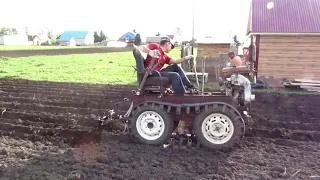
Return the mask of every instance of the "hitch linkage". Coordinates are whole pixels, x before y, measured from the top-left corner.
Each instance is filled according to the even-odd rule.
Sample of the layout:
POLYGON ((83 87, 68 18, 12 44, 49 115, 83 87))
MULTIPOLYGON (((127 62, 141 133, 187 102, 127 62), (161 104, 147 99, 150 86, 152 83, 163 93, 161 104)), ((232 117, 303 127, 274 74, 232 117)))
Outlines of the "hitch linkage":
POLYGON ((100 123, 100 125, 104 125, 111 122, 115 120, 118 120, 123 118, 123 115, 119 115, 115 113, 113 109, 112 110, 108 110, 107 113, 107 115, 102 115, 104 116, 100 117, 97 119, 100 123))
MULTIPOLYGON (((97 119, 98 123, 98 129, 101 129, 103 125, 105 125, 115 121, 124 120, 126 120, 131 112, 133 107, 133 102, 131 102, 130 107, 126 113, 127 114, 121 115, 123 114, 117 114, 114 110, 114 109, 107 110, 106 113, 105 113, 97 119)), ((123 102, 127 102, 131 101, 127 98, 124 98, 124 101, 120 101, 123 102)), ((114 103, 117 105, 121 102, 117 102, 119 103, 114 103)))

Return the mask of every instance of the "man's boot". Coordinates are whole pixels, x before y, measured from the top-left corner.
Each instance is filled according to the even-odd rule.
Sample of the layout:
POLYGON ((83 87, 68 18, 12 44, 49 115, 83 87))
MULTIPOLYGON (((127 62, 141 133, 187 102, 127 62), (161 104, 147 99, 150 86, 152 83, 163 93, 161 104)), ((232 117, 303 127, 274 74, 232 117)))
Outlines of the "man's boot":
POLYGON ((187 89, 188 90, 192 92, 197 92, 200 90, 198 88, 191 84, 188 84, 186 85, 187 89))

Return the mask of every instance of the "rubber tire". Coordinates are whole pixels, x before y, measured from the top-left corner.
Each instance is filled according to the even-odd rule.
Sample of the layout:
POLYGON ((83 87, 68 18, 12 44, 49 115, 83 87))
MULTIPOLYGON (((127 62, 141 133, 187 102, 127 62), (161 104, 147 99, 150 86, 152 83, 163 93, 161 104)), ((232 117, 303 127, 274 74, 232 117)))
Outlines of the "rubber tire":
POLYGON ((243 137, 244 133, 244 129, 245 125, 240 116, 240 115, 234 112, 232 114, 231 108, 227 106, 227 108, 225 105, 225 110, 223 110, 223 105, 218 105, 218 108, 213 110, 213 107, 211 106, 208 111, 206 111, 202 110, 195 118, 193 122, 193 128, 197 139, 203 146, 212 150, 227 151, 233 148, 239 141, 243 137), (207 140, 204 136, 202 130, 202 125, 203 121, 210 115, 214 113, 218 113, 222 114, 226 116, 232 121, 234 128, 234 132, 230 140, 223 144, 214 144, 207 140))
POLYGON ((163 145, 170 137, 171 136, 174 129, 174 122, 172 116, 169 114, 164 110, 159 109, 159 106, 155 105, 153 108, 150 104, 146 106, 140 106, 134 110, 135 112, 130 119, 129 127, 131 132, 131 135, 141 143, 151 145, 163 145), (162 118, 164 122, 165 126, 164 132, 163 133, 158 139, 154 140, 149 140, 145 139, 141 136, 139 134, 136 127, 137 118, 145 111, 153 111, 158 113, 162 118))

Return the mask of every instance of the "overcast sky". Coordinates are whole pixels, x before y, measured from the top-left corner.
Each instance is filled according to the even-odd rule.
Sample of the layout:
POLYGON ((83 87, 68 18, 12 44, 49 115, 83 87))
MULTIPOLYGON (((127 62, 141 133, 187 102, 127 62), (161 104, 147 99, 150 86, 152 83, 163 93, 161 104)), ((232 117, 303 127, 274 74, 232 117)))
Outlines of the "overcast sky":
POLYGON ((248 20, 250 0, 165 0, 159 1, 137 0, 92 0, 88 1, 76 0, 10 0, 1 2, 1 17, 0 26, 29 27, 29 29, 46 26, 56 31, 73 30, 104 30, 106 35, 112 37, 118 37, 128 31, 136 30, 145 36, 150 35, 154 35, 159 31, 164 34, 173 34, 176 27, 180 27, 184 36, 191 37, 192 33, 192 3, 195 3, 195 39, 211 35, 213 36, 224 35, 232 30, 240 36, 245 36, 248 20))

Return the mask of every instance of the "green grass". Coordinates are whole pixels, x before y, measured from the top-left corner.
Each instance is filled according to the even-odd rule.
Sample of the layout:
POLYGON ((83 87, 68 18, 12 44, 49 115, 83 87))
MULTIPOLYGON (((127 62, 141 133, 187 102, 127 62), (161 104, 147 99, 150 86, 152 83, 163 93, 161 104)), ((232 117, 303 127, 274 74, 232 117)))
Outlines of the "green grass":
MULTIPOLYGON (((78 82, 91 83, 114 84, 136 84, 136 72, 132 66, 135 66, 135 61, 131 51, 130 52, 94 54, 81 54, 53 56, 35 56, 19 58, 14 58, 2 57, 0 60, 0 78, 20 78, 32 80, 45 80, 63 82, 78 82)), ((180 49, 176 49, 169 54, 169 55, 176 58, 180 56, 180 49)))
POLYGON ((0 45, 0 51, 18 50, 37 50, 54 49, 67 49, 84 48, 98 48, 107 47, 105 46, 39 46, 29 45, 23 46, 7 45, 0 45))
MULTIPOLYGON (((12 58, 4 57, 0 58, 0 78, 39 80, 55 81, 60 82, 75 82, 88 83, 111 84, 133 85, 136 84, 136 73, 133 67, 135 67, 135 61, 131 51, 129 52, 108 53, 98 54, 77 54, 71 55, 49 56, 35 56, 19 58, 12 58)), ((283 93, 304 94, 314 94, 314 92, 296 90, 286 91, 275 89, 265 89, 261 90, 253 90, 256 92, 283 93)), ((175 58, 180 58, 180 48, 176 48, 168 55, 175 58)), ((216 84, 204 84, 206 89, 218 90, 221 88, 216 84)), ((201 82, 200 87, 201 89, 201 82)))

